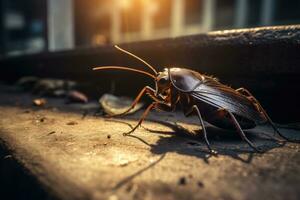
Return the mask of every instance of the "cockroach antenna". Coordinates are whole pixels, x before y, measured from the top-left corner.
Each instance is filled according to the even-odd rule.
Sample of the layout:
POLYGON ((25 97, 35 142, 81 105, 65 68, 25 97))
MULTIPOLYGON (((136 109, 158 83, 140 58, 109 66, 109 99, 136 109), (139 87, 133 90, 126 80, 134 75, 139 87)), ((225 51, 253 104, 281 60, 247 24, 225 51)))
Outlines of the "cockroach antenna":
POLYGON ((94 67, 93 70, 102 70, 113 69, 120 70, 131 71, 143 74, 149 76, 154 79, 156 79, 156 77, 154 75, 144 71, 140 70, 127 67, 121 66, 101 66, 99 67, 94 67))
POLYGON ((158 73, 153 66, 152 66, 144 60, 141 58, 128 51, 123 49, 116 45, 114 45, 115 48, 135 58, 143 63, 152 70, 155 74, 156 76, 158 73))

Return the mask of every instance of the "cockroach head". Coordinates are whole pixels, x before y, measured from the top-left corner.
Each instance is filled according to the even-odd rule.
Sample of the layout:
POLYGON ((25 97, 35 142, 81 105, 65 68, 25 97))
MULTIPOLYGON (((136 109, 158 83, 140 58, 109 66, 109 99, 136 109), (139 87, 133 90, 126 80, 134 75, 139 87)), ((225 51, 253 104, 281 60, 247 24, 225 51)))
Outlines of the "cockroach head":
POLYGON ((169 71, 166 67, 164 70, 165 71, 159 72, 158 73, 156 78, 156 82, 163 84, 164 84, 169 81, 169 71))
POLYGON ((169 71, 166 67, 163 72, 158 72, 158 74, 156 78, 156 93, 159 94, 166 95, 166 93, 170 87, 171 86, 171 82, 169 76, 169 71))

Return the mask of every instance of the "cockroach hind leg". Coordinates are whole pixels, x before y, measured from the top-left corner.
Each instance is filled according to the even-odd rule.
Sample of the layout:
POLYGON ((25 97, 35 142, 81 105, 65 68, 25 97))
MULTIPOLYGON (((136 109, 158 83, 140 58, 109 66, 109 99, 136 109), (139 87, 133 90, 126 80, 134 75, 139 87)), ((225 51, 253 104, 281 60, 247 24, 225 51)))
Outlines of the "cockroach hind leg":
POLYGON ((249 96, 253 96, 248 90, 242 87, 237 89, 236 90, 236 91, 244 95, 249 96))
POLYGON ((264 153, 265 152, 262 148, 258 147, 257 147, 253 145, 254 146, 250 146, 258 153, 264 153))
POLYGON ((285 136, 276 128, 276 132, 277 132, 279 136, 288 142, 294 143, 292 142, 296 143, 299 143, 300 141, 300 140, 294 140, 289 138, 285 136))
POLYGON ((257 147, 248 139, 238 122, 235 117, 232 113, 225 109, 224 110, 228 112, 228 113, 232 119, 236 127, 238 133, 243 140, 246 141, 247 144, 258 153, 263 153, 264 151, 258 147, 257 147))
MULTIPOLYGON (((240 94, 245 94, 249 97, 250 97, 251 100, 254 105, 256 104, 260 109, 273 129, 274 131, 274 135, 275 137, 276 133, 282 138, 289 142, 294 142, 292 141, 281 133, 278 129, 274 124, 273 122, 264 109, 259 102, 252 94, 252 93, 247 90, 248 89, 242 88, 240 88, 235 91, 242 93, 240 94)), ((298 142, 300 141, 295 141, 298 142)))
POLYGON ((264 153, 265 151, 261 148, 256 146, 246 137, 244 138, 243 138, 253 150, 257 153, 264 153))
POLYGON ((218 156, 218 151, 211 149, 210 150, 210 154, 214 156, 218 156))

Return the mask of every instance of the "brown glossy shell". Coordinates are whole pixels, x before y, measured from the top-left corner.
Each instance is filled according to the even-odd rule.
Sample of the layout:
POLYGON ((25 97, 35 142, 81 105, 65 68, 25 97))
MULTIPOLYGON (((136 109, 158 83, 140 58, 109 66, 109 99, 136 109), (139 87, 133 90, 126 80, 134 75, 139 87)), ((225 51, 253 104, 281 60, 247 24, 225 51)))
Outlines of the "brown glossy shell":
POLYGON ((203 75, 197 72, 188 69, 180 68, 170 68, 169 71, 170 79, 172 83, 175 88, 182 92, 187 93, 196 101, 201 101, 206 103, 217 108, 223 108, 239 116, 252 120, 256 122, 263 122, 266 120, 263 114, 259 112, 251 100, 242 94, 238 92, 232 88, 221 83, 217 80, 209 76, 203 75))

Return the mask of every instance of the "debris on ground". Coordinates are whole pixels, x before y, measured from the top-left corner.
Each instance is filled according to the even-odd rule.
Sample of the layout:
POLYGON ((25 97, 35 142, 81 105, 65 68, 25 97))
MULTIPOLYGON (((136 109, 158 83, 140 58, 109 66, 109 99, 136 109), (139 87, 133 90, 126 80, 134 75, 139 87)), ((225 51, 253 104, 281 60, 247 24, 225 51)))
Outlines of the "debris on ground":
POLYGON ((42 98, 38 98, 33 100, 33 105, 36 106, 42 106, 46 105, 47 101, 46 99, 42 98))
POLYGON ((20 78, 16 83, 16 85, 26 91, 30 91, 34 94, 40 95, 42 96, 59 97, 63 97, 67 96, 68 92, 75 89, 75 88, 78 84, 76 82, 67 80, 59 79, 45 78, 41 78, 29 76, 27 76, 20 78))
POLYGON ((38 123, 42 123, 46 121, 48 119, 46 117, 42 116, 36 116, 35 118, 35 122, 38 123))
POLYGON ((200 188, 203 188, 204 187, 204 183, 202 181, 198 181, 197 184, 200 188))
POLYGON ((76 90, 72 90, 68 92, 67 97, 67 103, 87 103, 88 101, 88 97, 84 94, 83 93, 76 90))
POLYGON ((20 87, 25 90, 31 90, 39 79, 38 77, 30 76, 26 76, 21 78, 17 81, 16 85, 19 87, 20 87))
POLYGON ((50 132, 46 135, 51 135, 57 132, 53 131, 52 131, 50 132))
POLYGON ((71 121, 66 124, 68 125, 77 125, 79 123, 75 121, 71 121))
MULTIPOLYGON (((172 117, 168 113, 152 111, 143 124, 148 129, 140 128, 130 137, 123 138, 122 133, 128 129, 128 124, 136 124, 140 116, 138 112, 130 118, 110 121, 102 117, 94 117, 93 113, 100 108, 98 102, 93 103, 65 105, 64 99, 56 100, 47 97, 47 108, 56 107, 59 111, 51 109, 33 109, 31 105, 34 98, 30 95, 22 93, 8 93, 0 91, 0 124, 1 130, 0 139, 9 151, 0 157, 4 165, 11 160, 4 160, 4 155, 12 154, 12 159, 17 161, 9 170, 24 169, 25 175, 11 178, 11 173, 7 173, 7 167, 2 167, 5 173, 1 174, 0 182, 29 185, 31 179, 38 182, 43 189, 50 195, 62 199, 108 199, 112 195, 124 199, 141 199, 145 198, 154 199, 255 199, 262 200, 272 196, 274 200, 285 199, 299 199, 300 167, 300 144, 287 142, 281 145, 264 135, 274 133, 272 128, 264 124, 246 132, 257 146, 265 149, 266 153, 257 154, 234 132, 221 130, 208 124, 209 139, 213 146, 219 153, 219 157, 211 156, 202 137, 189 136, 188 132, 201 129, 197 116, 187 118, 180 112, 174 112, 172 117), (80 117, 86 109, 91 115, 83 121, 80 117), (22 100, 22 106, 15 106, 16 100, 22 100)), ((300 139, 299 130, 279 128, 282 134, 291 139, 300 139)), ((36 185, 32 192, 36 194, 37 189, 36 185)), ((12 196, 16 193, 13 187, 12 196)))
POLYGON ((6 155, 6 157, 5 155, 3 159, 10 159, 14 157, 11 155, 6 155))
POLYGON ((45 117, 40 118, 38 121, 41 122, 46 122, 44 121, 48 118, 45 117))
POLYGON ((179 181, 178 182, 179 185, 186 185, 187 183, 187 181, 185 177, 180 177, 179 181))
POLYGON ((52 79, 44 78, 46 79, 41 79, 38 81, 37 81, 32 90, 33 93, 35 94, 47 96, 59 96, 57 97, 65 96, 69 90, 74 89, 77 84, 73 81, 70 81, 58 79, 52 79))
MULTIPOLYGON (((110 115, 116 115, 122 113, 126 111, 130 108, 133 101, 131 98, 125 97, 118 97, 111 94, 104 94, 99 100, 99 102, 101 106, 105 112, 106 113, 110 115)), ((143 103, 137 103, 135 107, 130 111, 127 113, 130 114, 134 113, 143 107, 143 103)))

